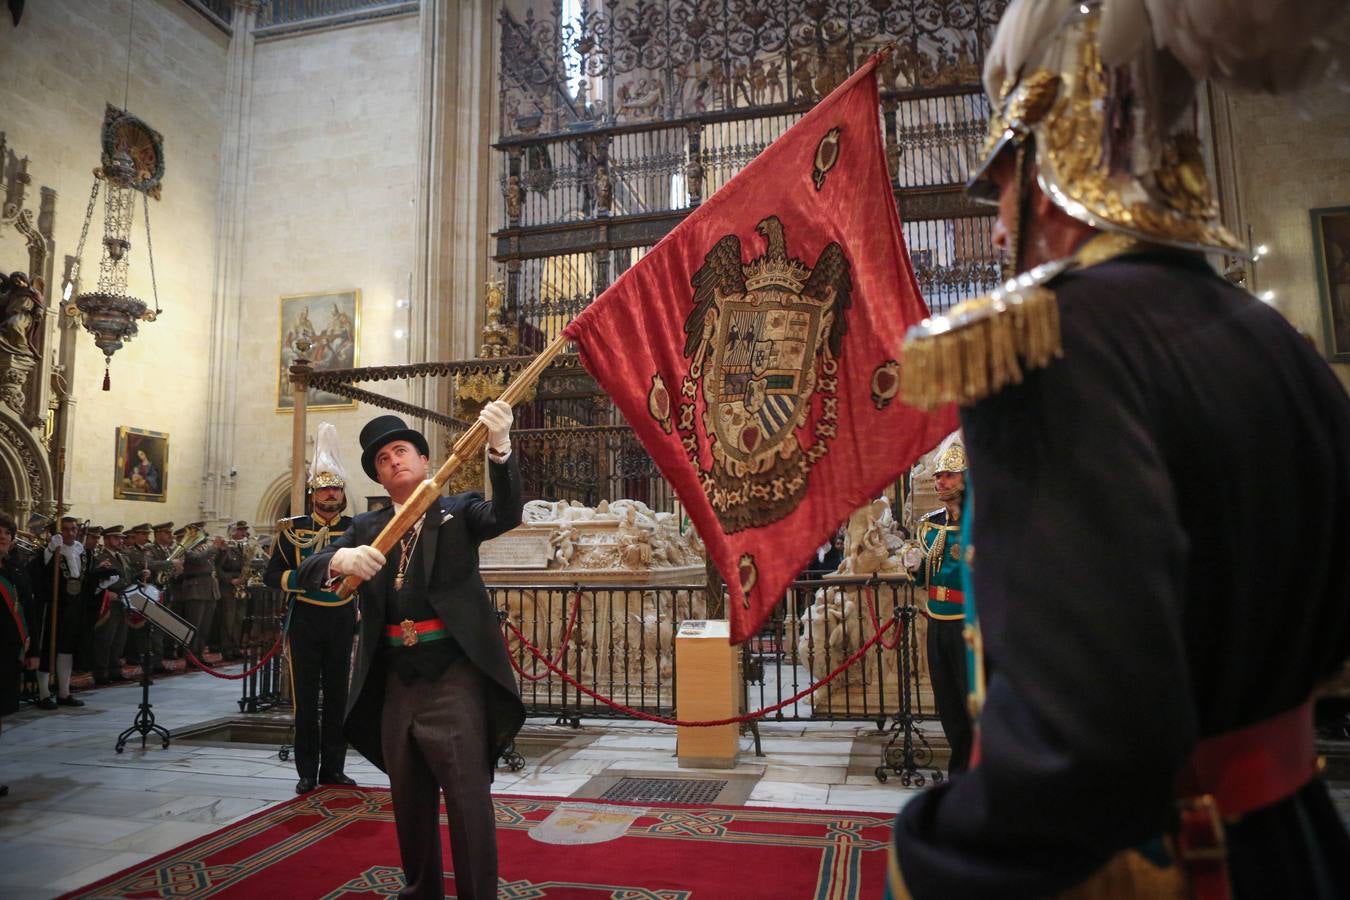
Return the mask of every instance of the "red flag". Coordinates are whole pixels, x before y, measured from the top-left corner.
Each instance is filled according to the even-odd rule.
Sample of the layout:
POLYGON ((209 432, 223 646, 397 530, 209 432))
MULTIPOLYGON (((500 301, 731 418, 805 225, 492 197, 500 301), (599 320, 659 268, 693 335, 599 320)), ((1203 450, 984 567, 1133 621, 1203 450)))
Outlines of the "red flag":
POLYGON ((905 250, 881 141, 875 56, 672 231, 567 327, 564 335, 576 342, 583 365, 609 394, 678 495, 729 588, 732 641, 738 643, 753 635, 815 550, 851 512, 869 501, 957 425, 954 409, 926 415, 896 399, 905 329, 927 315, 905 250))

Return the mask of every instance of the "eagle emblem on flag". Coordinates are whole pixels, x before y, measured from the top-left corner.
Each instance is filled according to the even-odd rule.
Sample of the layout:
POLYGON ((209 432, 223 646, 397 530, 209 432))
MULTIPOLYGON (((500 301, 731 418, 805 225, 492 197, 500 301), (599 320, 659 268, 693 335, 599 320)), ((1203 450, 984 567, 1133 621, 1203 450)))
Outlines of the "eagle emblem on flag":
MULTIPOLYGON (((828 243, 812 266, 789 255, 784 227, 776 216, 768 216, 755 227, 768 245, 763 255, 743 264, 741 238, 731 233, 718 239, 693 277, 693 307, 684 324, 684 356, 690 363, 681 387, 676 428, 713 509, 728 534, 780 520, 794 508, 807 489, 811 469, 826 453, 838 430, 837 373, 853 288, 850 262, 839 242, 828 243), (702 424, 712 459, 711 468, 702 465, 696 423, 698 396, 703 399, 702 424)), ((650 411, 669 410, 669 401, 652 396, 650 411)), ((665 394, 664 385, 654 384, 653 391, 665 394)))

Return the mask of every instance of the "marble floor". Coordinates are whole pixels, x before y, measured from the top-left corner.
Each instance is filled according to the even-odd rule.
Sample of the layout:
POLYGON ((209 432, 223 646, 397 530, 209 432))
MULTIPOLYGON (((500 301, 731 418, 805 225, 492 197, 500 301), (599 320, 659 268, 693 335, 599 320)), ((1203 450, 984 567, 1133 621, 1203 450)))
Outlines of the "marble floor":
MULTIPOLYGON (((175 739, 167 750, 153 739, 143 751, 137 737, 121 755, 114 751, 116 736, 134 720, 140 687, 128 685, 79 692, 84 708, 43 711, 27 708, 4 720, 0 741, 0 782, 10 785, 9 797, 0 798, 0 900, 52 897, 95 880, 294 796, 294 764, 280 760, 275 746, 204 744, 175 739)), ((743 735, 741 760, 734 770, 678 769, 674 728, 638 723, 585 720, 578 730, 532 719, 522 735, 526 766, 518 772, 498 771, 494 793, 594 797, 620 776, 668 774, 683 777, 731 778, 733 801, 753 805, 896 812, 915 792, 891 780, 881 785, 871 773, 879 760, 881 743, 872 725, 860 723, 764 723, 761 728, 762 757, 755 756, 752 737, 743 735)), ((172 731, 237 714, 238 686, 201 673, 162 679, 151 691, 157 721, 172 731)), ((345 770, 362 785, 387 786, 387 777, 352 751, 345 770)))
MULTIPOLYGON (((52 897, 81 886, 294 796, 295 770, 271 744, 197 743, 184 730, 211 720, 237 717, 237 685, 198 673, 159 680, 151 696, 158 722, 181 733, 166 750, 153 740, 144 751, 136 740, 121 755, 114 752, 115 739, 134 719, 141 689, 130 685, 80 692, 84 708, 43 711, 28 708, 4 720, 0 743, 0 782, 10 785, 9 797, 0 798, 0 900, 52 897)), ((762 756, 755 756, 752 738, 742 735, 740 761, 733 771, 678 768, 674 729, 645 723, 584 720, 580 730, 531 719, 519 742, 527 764, 517 772, 499 771, 493 792, 594 798, 624 776, 680 776, 727 780, 720 802, 893 813, 918 793, 891 780, 879 784, 873 774, 885 739, 864 723, 762 723, 762 756)), ((1338 808, 1350 822, 1350 766, 1328 768, 1338 808)), ((353 752, 346 771, 362 785, 386 786, 387 778, 353 752)), ((1350 761, 1350 751, 1332 760, 1350 761)))

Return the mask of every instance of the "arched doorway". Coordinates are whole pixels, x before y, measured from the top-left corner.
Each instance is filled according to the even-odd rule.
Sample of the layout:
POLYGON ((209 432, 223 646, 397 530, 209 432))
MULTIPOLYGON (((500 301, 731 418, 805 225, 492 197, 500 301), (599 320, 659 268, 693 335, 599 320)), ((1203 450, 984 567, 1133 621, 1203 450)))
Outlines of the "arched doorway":
POLYGON ((288 470, 276 477, 265 489, 260 498, 255 519, 258 533, 275 533, 277 521, 291 516, 291 493, 292 475, 288 470))
POLYGON ((0 509, 13 517, 24 528, 34 511, 51 515, 54 491, 52 475, 44 447, 30 430, 5 410, 0 410, 0 509))

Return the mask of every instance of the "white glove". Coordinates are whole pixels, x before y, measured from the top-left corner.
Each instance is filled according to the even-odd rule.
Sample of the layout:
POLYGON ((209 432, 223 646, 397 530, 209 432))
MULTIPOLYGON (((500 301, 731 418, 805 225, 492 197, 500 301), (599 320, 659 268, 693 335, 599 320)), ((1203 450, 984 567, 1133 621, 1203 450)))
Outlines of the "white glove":
POLYGON ((50 557, 50 552, 55 552, 63 543, 63 537, 58 533, 52 535, 47 546, 50 557))
POLYGON ((905 547, 902 552, 902 562, 905 567, 912 571, 917 570, 926 557, 920 548, 911 544, 905 547))
POLYGON ((369 544, 353 548, 340 548, 334 553, 329 565, 330 573, 345 575, 353 575, 363 580, 368 580, 378 573, 385 563, 385 555, 369 544))
POLYGON ((494 400, 485 405, 480 413, 479 419, 488 429, 488 446, 493 453, 499 456, 507 454, 511 447, 509 433, 513 420, 513 413, 510 405, 500 400, 494 400))

